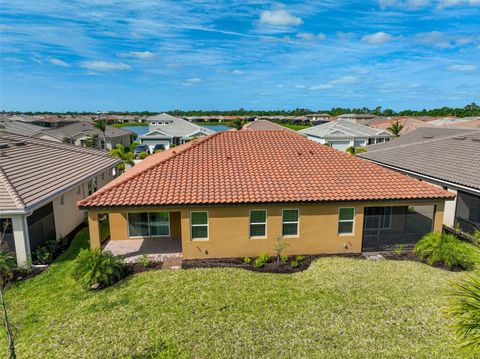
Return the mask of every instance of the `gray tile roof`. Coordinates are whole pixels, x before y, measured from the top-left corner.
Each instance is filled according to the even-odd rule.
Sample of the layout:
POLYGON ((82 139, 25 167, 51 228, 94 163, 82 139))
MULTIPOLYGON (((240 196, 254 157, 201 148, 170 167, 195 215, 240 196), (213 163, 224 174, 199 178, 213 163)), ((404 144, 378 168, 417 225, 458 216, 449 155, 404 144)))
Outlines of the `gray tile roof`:
POLYGON ((0 121, 0 128, 3 128, 9 132, 22 135, 28 136, 32 136, 40 132, 46 128, 34 125, 16 120, 12 120, 3 118, 0 121))
POLYGON ((29 209, 47 199, 53 195, 57 195, 101 172, 105 171, 119 163, 119 160, 111 157, 105 152, 18 135, 1 130, 0 135, 0 211, 19 210, 29 209))
POLYGON ((323 138, 364 138, 387 137, 393 136, 388 132, 352 122, 345 120, 337 120, 331 122, 304 129, 297 132, 312 136, 323 138))
MULTIPOLYGON (((47 134, 53 137, 61 139, 70 138, 76 136, 80 134, 91 135, 96 135, 102 137, 101 131, 95 128, 91 122, 84 121, 60 127, 53 129, 43 129, 43 133, 47 134)), ((112 138, 121 137, 127 135, 133 135, 136 133, 120 128, 116 128, 111 126, 107 126, 105 134, 106 138, 112 138)))
MULTIPOLYGON (((171 122, 166 125, 149 125, 150 132, 153 128, 154 129, 164 133, 169 136, 174 137, 189 137, 194 135, 199 132, 208 135, 216 132, 215 131, 195 124, 183 119, 176 117, 171 116, 165 113, 163 113, 158 115, 146 118, 148 122, 151 123, 155 121, 171 122)), ((139 137, 142 138, 149 134, 147 134, 139 137)))
POLYGON ((480 130, 452 128, 436 128, 424 127, 385 143, 368 146, 368 152, 358 155, 372 161, 395 168, 412 172, 421 176, 425 176, 471 188, 480 191, 480 130))

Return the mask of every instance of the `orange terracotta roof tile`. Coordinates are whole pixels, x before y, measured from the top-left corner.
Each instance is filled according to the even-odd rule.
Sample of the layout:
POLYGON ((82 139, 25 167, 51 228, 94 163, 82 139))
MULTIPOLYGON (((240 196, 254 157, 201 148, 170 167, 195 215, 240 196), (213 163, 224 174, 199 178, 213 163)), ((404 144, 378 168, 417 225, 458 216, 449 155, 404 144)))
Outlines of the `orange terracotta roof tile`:
POLYGON ((141 163, 78 204, 83 208, 129 206, 161 206, 217 204, 343 201, 452 198, 450 193, 415 179, 309 140, 298 134, 288 131, 228 131, 217 133, 172 149, 150 156, 141 163))

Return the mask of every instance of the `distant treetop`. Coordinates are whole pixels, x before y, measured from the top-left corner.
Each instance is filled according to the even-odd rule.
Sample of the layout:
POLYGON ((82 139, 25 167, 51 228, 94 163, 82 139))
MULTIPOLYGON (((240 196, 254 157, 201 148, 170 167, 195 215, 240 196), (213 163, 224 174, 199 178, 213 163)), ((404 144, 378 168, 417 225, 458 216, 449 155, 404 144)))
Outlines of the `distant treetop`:
MULTIPOLYGON (((455 108, 445 107, 427 110, 404 110, 397 112, 391 109, 382 109, 381 105, 371 110, 367 107, 359 108, 332 108, 331 110, 319 109, 315 110, 302 108, 298 108, 293 110, 248 110, 241 108, 237 110, 214 111, 206 110, 200 110, 184 111, 180 110, 164 111, 171 115, 180 117, 193 116, 282 116, 303 116, 310 113, 319 113, 317 112, 327 113, 333 116, 338 116, 343 114, 352 113, 360 114, 369 113, 379 116, 430 116, 439 117, 454 116, 459 117, 480 116, 480 106, 475 103, 471 103, 462 108, 455 108)), ((1 113, 33 115, 43 115, 47 114, 66 115, 99 115, 95 112, 18 112, 2 111, 1 113)), ((112 111, 104 114, 117 115, 152 116, 162 112, 139 111, 129 112, 120 112, 112 111)))

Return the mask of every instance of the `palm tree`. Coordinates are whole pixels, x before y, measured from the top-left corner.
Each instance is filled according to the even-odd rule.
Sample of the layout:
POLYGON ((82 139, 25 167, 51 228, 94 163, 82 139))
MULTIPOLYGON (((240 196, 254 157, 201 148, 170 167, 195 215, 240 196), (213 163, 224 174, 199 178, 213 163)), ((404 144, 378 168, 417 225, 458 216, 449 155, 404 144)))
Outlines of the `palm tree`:
POLYGON ((470 348, 476 353, 480 352, 480 281, 478 277, 468 276, 465 279, 454 285, 454 290, 452 294, 452 301, 450 309, 450 313, 454 320, 458 335, 461 339, 465 348, 470 348))
POLYGON ((399 123, 398 120, 395 121, 386 129, 390 132, 396 137, 398 137, 400 133, 404 126, 399 123))
POLYGON ((235 129, 240 130, 241 130, 243 126, 243 122, 239 119, 235 119, 232 123, 232 125, 235 129))
POLYGON ((118 158, 123 162, 116 167, 118 168, 119 172, 123 173, 125 170, 127 164, 131 166, 134 166, 134 155, 130 148, 129 147, 125 147, 121 144, 117 144, 115 148, 109 151, 109 154, 114 157, 118 158))
POLYGON ((346 149, 346 152, 352 155, 357 155, 357 154, 366 152, 368 151, 364 148, 363 147, 357 148, 353 147, 355 146, 351 146, 346 149))
POLYGON ((104 120, 95 120, 91 123, 93 123, 94 128, 102 132, 103 138, 103 142, 106 150, 106 138, 105 134, 107 127, 107 122, 104 120))

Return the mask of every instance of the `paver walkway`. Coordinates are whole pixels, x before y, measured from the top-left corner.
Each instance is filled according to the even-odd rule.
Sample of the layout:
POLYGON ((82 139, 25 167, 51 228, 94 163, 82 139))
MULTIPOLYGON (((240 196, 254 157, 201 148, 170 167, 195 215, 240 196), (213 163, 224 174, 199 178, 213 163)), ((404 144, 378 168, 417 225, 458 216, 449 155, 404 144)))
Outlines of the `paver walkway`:
POLYGON ((146 254, 151 260, 158 261, 163 261, 167 258, 172 257, 182 258, 181 239, 161 238, 149 238, 147 239, 112 240, 111 240, 106 244, 103 250, 108 251, 115 255, 119 255, 123 256, 126 262, 134 262, 138 261, 140 257, 146 254))

